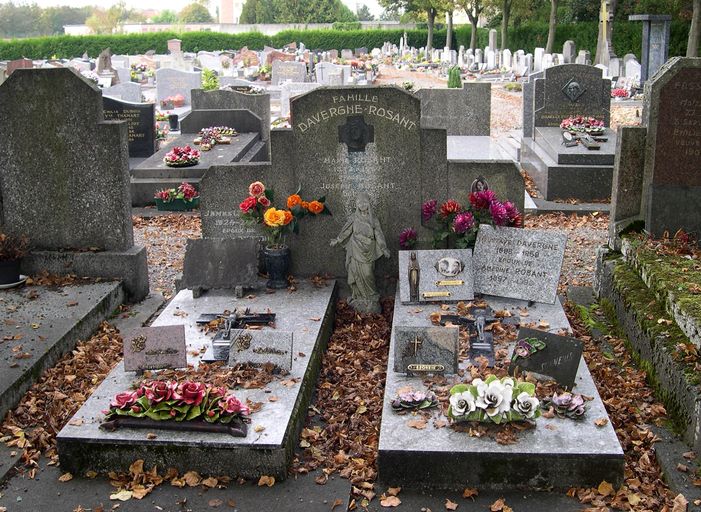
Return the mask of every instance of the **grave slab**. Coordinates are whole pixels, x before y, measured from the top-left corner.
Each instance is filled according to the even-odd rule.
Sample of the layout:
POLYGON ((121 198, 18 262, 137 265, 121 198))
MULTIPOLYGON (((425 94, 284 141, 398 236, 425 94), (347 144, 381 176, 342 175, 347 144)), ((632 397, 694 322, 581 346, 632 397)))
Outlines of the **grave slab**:
POLYGON ((24 394, 46 368, 53 366, 60 357, 74 348, 78 340, 88 338, 102 321, 110 316, 112 312, 124 299, 122 287, 115 281, 53 288, 33 286, 0 291, 0 315, 3 320, 0 324, 0 340, 10 337, 15 338, 0 343, 0 357, 3 361, 3 369, 0 373, 0 417, 4 417, 7 411, 15 406, 24 394), (15 362, 17 367, 11 367, 15 362))
POLYGON ((535 127, 536 134, 535 139, 538 144, 542 147, 557 164, 598 165, 602 165, 613 166, 616 147, 616 133, 608 128, 604 136, 609 139, 605 142, 599 142, 600 149, 596 150, 590 150, 581 144, 571 147, 565 147, 562 143, 562 130, 557 127, 535 127))
MULTIPOLYGON (((592 397, 585 422, 576 423, 571 420, 539 418, 535 429, 519 433, 517 444, 503 445, 488 437, 473 437, 448 427, 436 428, 432 419, 422 431, 406 425, 411 416, 400 416, 392 411, 391 402, 401 388, 410 386, 417 390, 424 389, 421 377, 410 377, 391 371, 394 365, 394 333, 397 325, 430 326, 429 314, 441 311, 440 306, 422 306, 421 311, 414 306, 402 306, 397 293, 394 313, 393 332, 389 353, 388 368, 380 433, 378 462, 379 478, 383 484, 416 488, 463 489, 468 486, 483 489, 532 489, 549 488, 564 489, 574 486, 597 486, 603 479, 617 487, 622 483, 624 462, 623 452, 610 421, 603 428, 595 427, 593 419, 609 418, 585 362, 581 360, 576 380, 575 391, 592 397)), ((548 321, 551 333, 571 329, 563 310, 558 301, 555 305, 536 304, 528 308, 528 322, 548 321)), ((510 310, 515 317, 528 304, 524 301, 484 297, 494 310, 510 310)), ((460 376, 448 377, 447 386, 461 382, 460 376)), ((445 419, 439 411, 433 410, 433 419, 445 419)), ((460 362, 461 369, 467 364, 460 362)))
POLYGON ((198 364, 200 350, 209 344, 210 338, 201 331, 195 323, 200 314, 249 307, 251 311, 264 312, 269 309, 277 314, 276 323, 277 330, 294 332, 294 354, 291 373, 285 379, 300 379, 293 386, 286 386, 276 379, 263 389, 233 390, 239 399, 265 403, 263 408, 252 415, 252 422, 247 438, 237 438, 224 434, 206 434, 190 432, 158 431, 156 439, 147 439, 147 431, 123 429, 108 433, 99 429, 106 405, 115 394, 127 389, 137 380, 135 374, 125 372, 121 363, 113 370, 73 418, 84 420, 81 426, 67 424, 57 437, 61 468, 79 475, 90 469, 100 472, 113 470, 126 471, 135 459, 145 459, 146 466, 175 467, 180 471, 194 470, 204 474, 225 474, 253 478, 268 474, 280 480, 285 479, 321 364, 321 357, 332 330, 335 307, 336 282, 331 280, 323 289, 302 282, 295 293, 285 291, 272 294, 263 294, 237 299, 230 293, 211 293, 194 300, 189 290, 180 291, 152 325, 185 325, 189 364, 198 364), (254 432, 253 425, 265 427, 262 432, 254 432), (279 397, 276 402, 267 401, 270 396, 279 397))

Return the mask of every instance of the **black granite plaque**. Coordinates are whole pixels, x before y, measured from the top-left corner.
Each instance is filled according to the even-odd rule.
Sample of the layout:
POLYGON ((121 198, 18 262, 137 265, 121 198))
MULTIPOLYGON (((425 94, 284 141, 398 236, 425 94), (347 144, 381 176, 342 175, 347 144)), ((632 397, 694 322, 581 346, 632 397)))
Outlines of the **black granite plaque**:
POLYGON ((105 120, 120 120, 127 121, 128 125, 128 145, 130 157, 148 157, 156 153, 155 123, 155 105, 152 103, 137 103, 122 101, 108 97, 103 97, 103 102, 104 116, 105 120))

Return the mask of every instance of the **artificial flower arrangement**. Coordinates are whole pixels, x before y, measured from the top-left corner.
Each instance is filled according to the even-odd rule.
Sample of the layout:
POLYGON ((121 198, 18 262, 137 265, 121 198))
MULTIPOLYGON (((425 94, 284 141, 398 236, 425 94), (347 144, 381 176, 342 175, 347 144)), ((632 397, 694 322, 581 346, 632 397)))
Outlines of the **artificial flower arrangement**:
POLYGON ((392 401, 391 406, 395 412, 400 412, 412 410, 421 410, 436 407, 439 403, 439 402, 435 394, 431 392, 417 391, 408 391, 410 392, 401 393, 392 401))
POLYGON ((543 406, 547 408, 552 408, 554 413, 561 418, 567 418, 575 420, 580 420, 584 418, 587 408, 586 402, 581 394, 573 394, 569 392, 564 392, 560 394, 554 393, 550 399, 544 400, 543 406))
POLYGON ((541 415, 540 402, 535 396, 535 385, 528 382, 515 380, 510 377, 499 378, 491 374, 485 380, 479 379, 474 379, 471 384, 459 384, 452 387, 450 391, 450 405, 448 411, 448 417, 455 422, 467 422, 472 421, 499 424, 518 421, 534 420, 541 415))
POLYGON ((121 425, 129 427, 158 428, 170 429, 184 422, 190 422, 182 429, 217 431, 216 426, 224 426, 235 423, 237 427, 226 429, 234 436, 246 436, 246 429, 244 423, 249 422, 250 408, 236 397, 227 393, 226 388, 213 386, 201 382, 187 381, 180 383, 173 381, 150 381, 141 383, 136 390, 119 393, 113 399, 108 410, 104 412, 106 417, 102 427, 106 429, 116 429, 121 425), (158 421, 161 425, 153 425, 158 421))
POLYGON ((193 143, 199 145, 202 151, 209 151, 214 146, 218 144, 230 144, 231 140, 231 137, 238 135, 235 129, 227 126, 223 126, 219 127, 210 127, 201 129, 193 143))
POLYGON ((177 189, 173 188, 160 190, 154 196, 155 199, 159 199, 165 202, 170 202, 179 199, 190 202, 199 199, 199 195, 194 186, 186 182, 182 182, 177 189))
POLYGON ((200 151, 192 148, 188 145, 184 146, 174 146, 166 155, 163 160, 166 165, 170 167, 184 167, 197 165, 201 156, 200 151))
POLYGON ((166 139, 170 131, 169 126, 165 126, 162 124, 156 123, 155 127, 156 133, 156 140, 157 140, 161 141, 166 139))
POLYGON ((300 195, 300 190, 286 198, 286 209, 282 208, 278 209, 274 205, 274 190, 267 188, 260 180, 250 184, 248 190, 249 195, 239 204, 241 215, 244 220, 252 224, 260 224, 265 231, 268 242, 268 247, 280 247, 282 243, 282 238, 284 234, 291 232, 295 234, 299 234, 299 222, 304 218, 310 216, 314 217, 320 215, 332 215, 325 203, 325 197, 310 201, 304 201, 300 195))
POLYGON ((628 98, 629 94, 627 90, 623 88, 614 88, 611 92, 611 96, 614 98, 628 98))
POLYGON ((167 97, 161 101, 161 107, 165 109, 165 110, 169 110, 173 108, 178 108, 184 106, 185 98, 182 94, 175 94, 177 95, 167 97))
MULTIPOLYGON (((474 247, 479 225, 485 223, 496 226, 520 227, 522 223, 522 217, 515 205, 509 201, 501 202, 491 190, 470 193, 469 202, 467 208, 451 198, 439 205, 438 201, 434 199, 425 202, 422 206, 422 224, 434 232, 433 248, 438 248, 447 241, 449 245, 461 249, 474 247)), ((405 249, 411 249, 415 247, 417 239, 417 232, 412 228, 408 228, 400 233, 400 248, 405 249)))
POLYGON ((560 124, 560 128, 568 131, 574 134, 584 132, 592 135, 603 134, 605 131, 604 120, 598 120, 594 117, 578 116, 574 116, 563 119, 560 124))
POLYGON ((159 111, 156 111, 155 116, 155 120, 158 122, 168 122, 169 118, 168 114, 163 113, 159 111))
POLYGON ((89 70, 84 70, 80 72, 83 77, 92 82, 96 84, 99 82, 99 75, 93 71, 89 70))

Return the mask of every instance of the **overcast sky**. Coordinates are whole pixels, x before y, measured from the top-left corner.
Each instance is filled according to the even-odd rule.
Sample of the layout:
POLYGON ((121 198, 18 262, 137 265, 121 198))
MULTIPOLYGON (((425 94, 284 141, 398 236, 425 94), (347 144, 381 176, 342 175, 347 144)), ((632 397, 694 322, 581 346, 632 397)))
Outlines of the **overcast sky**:
MULTIPOLYGON (((35 3, 43 7, 61 5, 67 5, 77 7, 94 5, 105 8, 109 7, 117 2, 114 0, 14 0, 14 4, 30 4, 35 3)), ((131 8, 146 9, 169 9, 178 11, 193 0, 170 0, 166 2, 163 0, 126 0, 126 4, 131 8)), ((354 13, 356 9, 356 3, 359 5, 366 4, 376 16, 380 14, 382 10, 376 0, 342 0, 354 13)), ((215 7, 219 5, 219 0, 210 0, 210 9, 214 12, 215 7)), ((0 0, 0 3, 8 3, 10 0, 0 0)))

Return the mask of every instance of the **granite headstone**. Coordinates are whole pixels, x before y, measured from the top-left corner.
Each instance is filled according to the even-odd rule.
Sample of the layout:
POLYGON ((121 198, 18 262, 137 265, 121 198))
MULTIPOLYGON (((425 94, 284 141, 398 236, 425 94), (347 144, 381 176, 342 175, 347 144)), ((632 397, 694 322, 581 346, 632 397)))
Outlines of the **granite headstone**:
POLYGON ((161 68, 156 70, 155 74, 156 78, 156 95, 158 103, 167 98, 175 96, 179 94, 185 98, 185 105, 191 105, 191 90, 201 88, 201 73, 198 71, 194 72, 177 70, 168 68, 161 68))
POLYGON ((155 121, 155 105, 152 103, 134 103, 126 101, 122 101, 109 97, 103 96, 103 100, 104 116, 106 120, 118 120, 127 122, 128 130, 128 145, 130 157, 148 157, 156 153, 155 121))
POLYGON ((417 374, 427 373, 446 374, 457 374, 458 368, 459 331, 457 326, 434 327, 394 326, 394 333, 394 371, 398 373, 417 374))
POLYGON ((296 82, 305 82, 307 75, 307 68, 305 63, 301 62, 276 60, 272 64, 272 85, 279 85, 287 81, 296 82))

